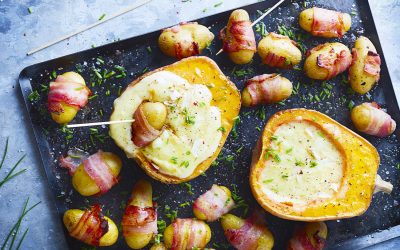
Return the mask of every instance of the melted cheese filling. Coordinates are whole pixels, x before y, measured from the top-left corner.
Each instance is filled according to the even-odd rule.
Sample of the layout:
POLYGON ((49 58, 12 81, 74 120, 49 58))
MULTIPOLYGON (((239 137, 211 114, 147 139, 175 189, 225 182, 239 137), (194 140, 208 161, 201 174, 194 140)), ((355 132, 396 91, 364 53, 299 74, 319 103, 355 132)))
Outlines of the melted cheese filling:
POLYGON ((305 205, 310 202, 314 201, 327 199, 333 196, 339 189, 343 174, 344 161, 340 152, 337 148, 324 134, 322 130, 308 122, 297 121, 281 125, 277 128, 272 138, 270 146, 265 153, 267 160, 260 176, 259 181, 262 187, 263 192, 272 200, 278 202, 296 205, 305 205))
POLYGON ((212 94, 206 86, 201 84, 191 84, 179 76, 171 72, 165 71, 160 71, 146 77, 135 85, 127 89, 114 103, 114 110, 111 120, 117 120, 132 119, 134 112, 143 101, 162 102, 168 107, 168 113, 166 123, 166 127, 158 138, 146 147, 140 148, 136 147, 131 139, 131 124, 127 123, 121 124, 114 124, 110 126, 110 134, 115 141, 124 149, 128 157, 134 157, 140 151, 150 160, 161 173, 182 178, 190 176, 199 164, 215 153, 222 137, 222 132, 218 130, 221 126, 221 113, 218 107, 211 106, 212 94))

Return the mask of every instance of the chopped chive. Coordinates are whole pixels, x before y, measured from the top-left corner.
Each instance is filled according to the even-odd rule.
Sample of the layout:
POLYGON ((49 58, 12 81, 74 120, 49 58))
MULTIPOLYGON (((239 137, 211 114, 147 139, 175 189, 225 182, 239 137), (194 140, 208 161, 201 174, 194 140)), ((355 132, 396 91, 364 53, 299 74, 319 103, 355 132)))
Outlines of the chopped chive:
POLYGON ((32 7, 28 7, 27 9, 29 14, 32 14, 33 12, 32 7))
POLYGON ((95 98, 97 98, 98 94, 95 94, 91 96, 87 99, 91 100, 95 98))
POLYGON ((220 2, 214 5, 214 7, 218 7, 223 4, 223 1, 220 2))
POLYGON ((150 46, 146 46, 148 47, 146 48, 148 52, 148 53, 152 53, 152 48, 150 46))
POLYGON ((104 18, 106 15, 104 12, 99 18, 98 20, 100 21, 100 20, 104 19, 104 18))
POLYGON ((268 180, 264 180, 263 183, 266 184, 270 183, 274 180, 272 179, 266 179, 268 180))

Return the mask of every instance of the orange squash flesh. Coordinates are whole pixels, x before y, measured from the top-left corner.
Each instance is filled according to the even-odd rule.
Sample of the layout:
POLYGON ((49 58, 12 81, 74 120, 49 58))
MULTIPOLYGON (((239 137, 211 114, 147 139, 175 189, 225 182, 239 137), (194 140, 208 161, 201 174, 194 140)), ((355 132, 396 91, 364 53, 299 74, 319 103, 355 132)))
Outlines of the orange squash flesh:
MULTIPOLYGON (((199 56, 186 58, 174 63, 145 74, 131 83, 127 88, 132 87, 146 77, 158 71, 169 71, 185 79, 192 84, 202 84, 208 87, 212 95, 212 100, 210 104, 219 108, 221 112, 221 124, 225 130, 220 141, 217 149, 212 156, 208 158, 199 164, 191 175, 185 178, 179 178, 162 173, 156 169, 146 157, 139 150, 134 157, 142 169, 150 176, 155 179, 165 183, 177 184, 188 181, 198 176, 206 171, 210 167, 211 163, 215 160, 223 146, 233 126, 234 119, 239 113, 241 102, 241 97, 239 92, 234 83, 229 80, 223 73, 215 62, 207 57, 199 56)), ((117 145, 122 148, 124 145, 117 145)))
POLYGON ((292 109, 279 112, 272 116, 266 125, 261 137, 256 148, 253 153, 253 157, 250 174, 250 183, 253 194, 260 205, 267 211, 277 216, 285 219, 301 221, 321 221, 353 217, 363 214, 366 211, 370 204, 374 190, 377 171, 380 161, 379 155, 375 147, 366 140, 329 117, 317 111, 304 109, 292 109), (268 168, 265 158, 266 150, 272 142, 271 136, 273 136, 277 128, 281 125, 296 121, 307 122, 316 127, 334 144, 342 156, 343 162, 343 174, 340 186, 336 193, 326 199, 317 200, 311 201, 300 209, 292 204, 287 204, 274 201, 262 190, 262 184, 261 173, 264 168, 268 168))

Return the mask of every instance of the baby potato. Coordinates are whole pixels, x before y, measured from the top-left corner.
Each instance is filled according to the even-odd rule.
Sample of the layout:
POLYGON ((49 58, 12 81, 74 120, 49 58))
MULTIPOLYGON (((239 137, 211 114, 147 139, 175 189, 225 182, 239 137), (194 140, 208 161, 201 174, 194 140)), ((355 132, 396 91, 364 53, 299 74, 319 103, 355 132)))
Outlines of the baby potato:
MULTIPOLYGON (((114 244, 117 240, 118 238, 118 229, 116 225, 109 217, 105 216, 104 217, 108 223, 108 232, 101 237, 99 242, 99 246, 110 246, 114 244)), ((63 218, 63 222, 69 233, 70 232, 71 232, 79 221, 85 212, 85 211, 78 209, 70 209, 65 212, 63 218)))
POLYGON ((321 37, 330 38, 340 37, 350 29, 351 25, 351 16, 346 13, 342 13, 330 10, 319 8, 314 7, 302 11, 299 16, 299 24, 301 28, 308 32, 312 33, 312 35, 321 37), (332 26, 329 22, 332 20, 336 20, 336 25, 332 26), (317 11, 317 16, 315 15, 314 11, 317 11), (318 20, 313 20, 315 16, 318 20), (313 22, 316 21, 316 23, 313 22))
MULTIPOLYGON (((260 236, 257 241, 257 247, 253 249, 255 250, 268 250, 272 249, 274 244, 274 240, 273 236, 267 227, 257 224, 258 229, 262 229, 262 233, 260 236)), ((245 220, 232 214, 227 214, 221 217, 221 224, 225 233, 229 230, 240 230, 241 228, 246 222, 245 220)), ((246 239, 246 235, 241 236, 245 239, 246 239)), ((250 250, 254 250, 252 249, 247 249, 250 250)))
MULTIPOLYGON (((81 195, 86 196, 90 196, 98 193, 101 191, 97 185, 86 172, 84 168, 83 164, 80 164, 76 170, 76 171, 72 177, 72 182, 73 186, 81 195)), ((102 158, 105 162, 109 168, 114 177, 117 177, 121 171, 122 163, 118 156, 110 152, 102 152, 102 158)))
MULTIPOLYGON (((153 207, 152 194, 152 188, 151 184, 147 181, 143 180, 139 180, 135 185, 133 189, 130 201, 128 205, 136 206, 144 208, 147 207, 153 207)), ((135 249, 141 249, 148 245, 150 241, 153 237, 153 233, 129 232, 129 234, 124 236, 126 242, 130 248, 135 249)), ((122 225, 123 229, 124 231, 124 225, 122 225)))
POLYGON ((262 59, 263 63, 272 67, 287 68, 291 68, 295 65, 299 64, 302 58, 302 52, 297 48, 297 44, 288 37, 284 36, 271 32, 259 42, 258 49, 258 53, 262 59))
POLYGON ((239 9, 232 12, 229 18, 225 33, 223 38, 224 42, 224 51, 226 51, 230 59, 236 64, 244 64, 249 63, 252 59, 256 50, 256 45, 254 33, 252 29, 249 14, 244 9, 239 9))
MULTIPOLYGON (((53 120, 59 124, 65 124, 70 122, 76 115, 79 110, 79 108, 75 106, 68 105, 68 104, 64 102, 60 102, 61 107, 63 108, 64 112, 51 112, 51 116, 53 120)), ((61 75, 65 78, 73 82, 79 83, 85 86, 85 82, 83 78, 80 74, 70 71, 72 72, 67 72, 61 75)))
POLYGON ((375 83, 379 80, 380 76, 380 67, 381 61, 375 47, 369 39, 363 36, 361 36, 355 41, 355 45, 352 51, 353 56, 353 60, 351 65, 349 69, 349 81, 351 86, 354 91, 360 94, 365 94, 372 89, 375 83))
POLYGON ((173 27, 163 30, 159 38, 158 43, 161 50, 165 55, 173 57, 180 59, 191 56, 200 54, 212 41, 214 38, 214 34, 210 32, 208 28, 202 25, 195 23, 183 23, 173 27))
POLYGON ((162 103, 158 102, 147 102, 143 104, 142 103, 141 107, 148 123, 154 128, 158 130, 161 130, 165 123, 167 115, 167 110, 166 106, 162 103))
POLYGON ((157 243, 153 245, 150 249, 151 250, 167 250, 167 249, 163 243, 157 243))
POLYGON ((326 224, 323 222, 312 222, 310 223, 306 223, 302 228, 298 228, 295 232, 293 236, 290 240, 288 246, 288 250, 308 249, 310 248, 316 250, 321 250, 325 248, 328 231, 326 224))
MULTIPOLYGON (((171 249, 175 232, 181 235, 174 237, 179 237, 182 239, 181 244, 183 245, 178 246, 178 249, 188 249, 198 248, 202 249, 207 245, 211 238, 211 230, 209 226, 203 221, 198 220, 194 219, 177 219, 165 229, 164 234, 164 243, 167 249, 171 249), (193 232, 192 230, 191 223, 198 223, 205 228, 206 232, 193 232), (195 237, 202 237, 194 241, 200 243, 194 246, 190 246, 186 239, 190 238, 190 234, 195 234, 194 238, 195 237), (174 231, 174 223, 181 223, 177 221, 180 220, 184 223, 181 228, 181 231, 177 232, 174 231)), ((192 228, 200 227, 198 225, 192 228)))
POLYGON ((334 43, 327 43, 319 45, 311 50, 307 53, 307 57, 304 64, 304 70, 306 75, 310 78, 318 80, 328 80, 343 72, 348 69, 352 61, 352 57, 350 51, 348 47, 341 43, 336 42, 334 43))

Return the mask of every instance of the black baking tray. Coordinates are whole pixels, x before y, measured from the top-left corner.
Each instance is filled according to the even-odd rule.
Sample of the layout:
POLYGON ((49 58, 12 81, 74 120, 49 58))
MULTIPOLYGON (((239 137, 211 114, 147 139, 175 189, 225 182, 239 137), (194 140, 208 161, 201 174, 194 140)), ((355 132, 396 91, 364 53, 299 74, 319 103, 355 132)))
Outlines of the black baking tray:
MULTIPOLYGON (((287 1, 263 20, 268 31, 278 32, 278 26, 284 25, 303 37, 305 46, 309 49, 318 44, 330 41, 340 41, 351 48, 359 35, 364 35, 371 39, 382 59, 381 81, 368 95, 360 96, 351 92, 345 81, 347 74, 343 74, 327 82, 333 87, 330 97, 319 101, 310 99, 309 95, 319 94, 324 88, 321 82, 308 79, 300 70, 279 70, 262 65, 257 54, 251 64, 243 66, 236 66, 227 59, 226 55, 214 56, 221 46, 221 42, 217 38, 203 54, 216 61, 224 73, 242 90, 247 78, 260 74, 278 72, 291 80, 296 87, 299 82, 298 94, 294 95, 282 104, 268 105, 252 109, 242 108, 236 137, 231 133, 219 157, 218 165, 210 167, 205 176, 201 176, 189 182, 192 187, 193 195, 188 190, 188 185, 168 185, 149 179, 133 160, 128 160, 122 151, 113 142, 111 138, 96 139, 95 135, 90 136, 89 128, 73 129, 73 138, 67 141, 66 136, 61 127, 52 121, 46 110, 46 93, 41 90, 43 85, 49 84, 53 70, 58 74, 72 70, 80 70, 92 91, 99 96, 91 100, 85 108, 79 112, 73 123, 104 121, 108 120, 111 113, 113 101, 118 96, 118 92, 147 70, 151 70, 173 63, 175 59, 164 56, 158 48, 157 41, 160 31, 154 32, 29 66, 21 72, 19 80, 26 105, 32 124, 43 163, 59 214, 60 220, 66 209, 84 207, 98 202, 104 205, 104 209, 116 223, 120 224, 124 206, 136 181, 142 178, 150 180, 153 186, 154 196, 159 206, 159 219, 164 219, 169 223, 164 211, 165 204, 178 211, 178 217, 193 217, 191 205, 183 207, 179 205, 187 201, 191 202, 215 183, 225 185, 231 189, 236 185, 238 194, 243 197, 249 206, 249 214, 253 210, 259 208, 250 191, 248 180, 251 152, 268 118, 277 111, 292 108, 305 108, 314 109, 326 114, 353 130, 354 128, 349 118, 349 103, 359 104, 363 102, 372 100, 377 102, 390 113, 396 121, 400 122, 400 113, 368 2, 361 0, 335 0, 327 1, 287 1), (73 147, 83 148, 92 154, 100 149, 118 154, 124 163, 119 184, 103 196, 82 197, 71 187, 71 179, 67 172, 58 166, 57 159, 73 147), (326 39, 311 37, 299 28, 297 18, 300 11, 313 6, 323 7, 345 12, 352 13, 352 28, 342 39, 326 39), (99 69, 111 69, 113 65, 120 65, 126 68, 128 74, 125 78, 108 80, 100 86, 90 87, 93 64, 99 69), (41 94, 40 100, 32 102, 27 97, 35 89, 41 94), (99 65, 96 60, 99 56, 105 61, 105 65, 99 65), (242 76, 237 73, 244 69, 249 74, 242 76)), ((396 134, 383 139, 364 135, 379 151, 381 158, 379 173, 383 179, 393 182, 394 189, 391 195, 381 193, 374 195, 370 208, 364 215, 350 219, 327 221, 329 231, 328 246, 333 249, 358 249, 376 243, 363 237, 392 227, 388 233, 380 232, 377 239, 386 240, 400 235, 399 223, 400 219, 399 201, 400 197, 400 172, 395 166, 400 159, 400 144, 396 134)), ((284 249, 295 227, 301 223, 281 219, 267 213, 267 224, 275 238, 275 249, 284 249)), ((219 30, 225 25, 231 11, 203 18, 196 21, 211 28, 212 32, 217 35, 219 30)), ((213 236, 208 246, 218 249, 230 248, 224 236, 219 222, 210 223, 213 236)), ((244 7, 254 20, 277 1, 265 1, 244 7)), ((83 245, 70 237, 64 229, 70 249, 80 249, 83 245)), ((121 233, 118 242, 108 249, 128 249, 121 233)), ((242 216, 246 211, 242 208, 237 208, 231 212, 242 216)), ((99 133, 107 135, 108 127, 99 127, 99 133)), ((256 33, 258 42, 261 38, 260 34, 256 33)))

